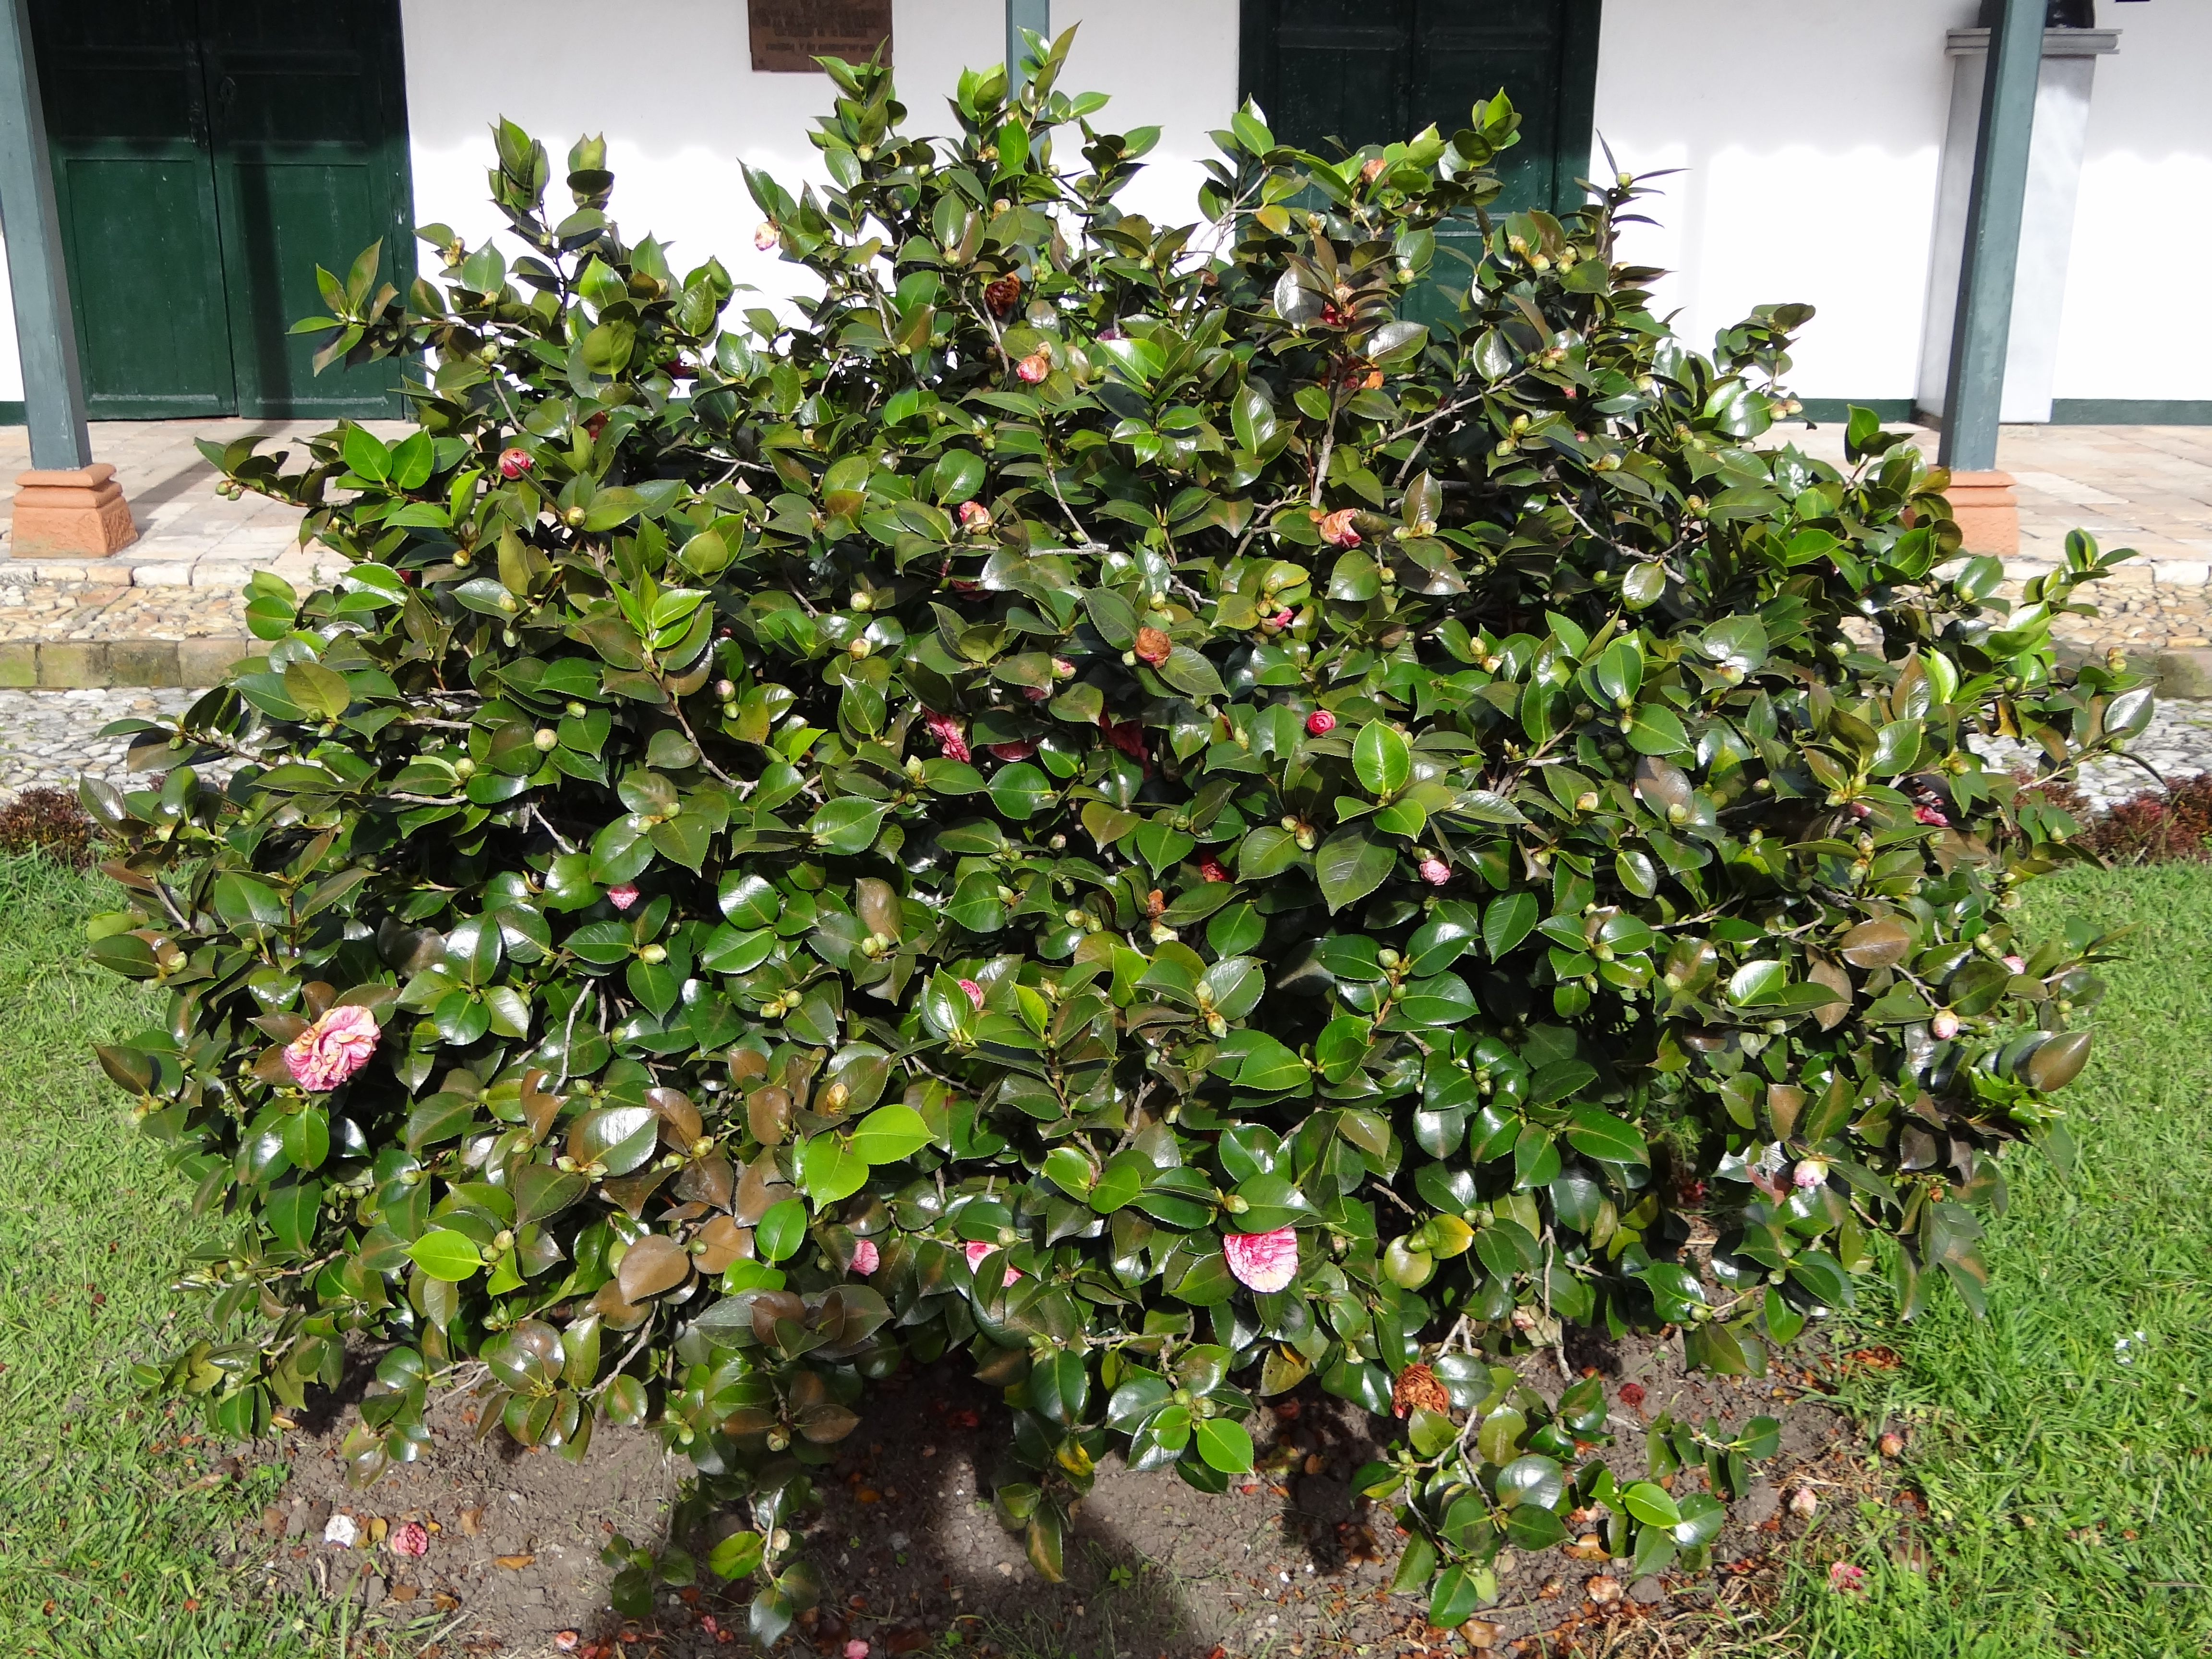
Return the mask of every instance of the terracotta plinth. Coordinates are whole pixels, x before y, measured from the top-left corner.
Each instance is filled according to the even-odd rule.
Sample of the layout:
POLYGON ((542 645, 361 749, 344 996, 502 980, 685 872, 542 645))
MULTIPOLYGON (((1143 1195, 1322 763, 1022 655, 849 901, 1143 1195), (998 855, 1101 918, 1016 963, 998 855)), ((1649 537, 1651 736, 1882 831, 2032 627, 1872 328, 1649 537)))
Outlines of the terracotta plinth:
POLYGON ((29 471, 18 477, 9 538, 11 554, 17 558, 72 555, 99 556, 112 554, 137 540, 138 533, 111 464, 96 463, 77 470, 29 471))
POLYGON ((1962 533, 1964 551, 1972 554, 2008 556, 2018 554, 2020 545, 2018 509, 2012 476, 2003 471, 1954 471, 1944 493, 1962 533))

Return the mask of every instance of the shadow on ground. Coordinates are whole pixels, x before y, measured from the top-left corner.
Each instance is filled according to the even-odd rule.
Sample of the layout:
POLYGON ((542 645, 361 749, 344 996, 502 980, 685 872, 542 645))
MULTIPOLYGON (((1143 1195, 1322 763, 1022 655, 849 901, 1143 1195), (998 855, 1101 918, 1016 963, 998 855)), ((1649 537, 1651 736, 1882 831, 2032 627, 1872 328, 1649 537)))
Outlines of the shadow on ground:
MULTIPOLYGON (((952 1650, 1043 1659, 1184 1659, 1416 1652, 1428 1635, 1420 1600, 1387 1593, 1400 1540, 1388 1514, 1354 1497, 1349 1480, 1390 1427, 1310 1386, 1262 1409, 1260 1471, 1218 1497, 1196 1492, 1171 1471, 1133 1474, 1111 1459, 1077 1511, 1061 1583, 1046 1582, 993 1516, 987 1494, 1012 1432, 1004 1403, 950 1361, 909 1370, 872 1395, 860 1428, 816 1478, 820 1503, 800 1523, 825 1589, 818 1609, 780 1648, 843 1656, 848 1642, 866 1641, 872 1655, 952 1650)), ((337 1449, 356 1412, 364 1363, 287 1438, 292 1479, 243 1547, 275 1579, 357 1604, 368 1654, 529 1656, 621 1644, 625 1659, 747 1654, 744 1603, 710 1584, 662 1592, 652 1620, 621 1620, 610 1611, 605 1547, 617 1534, 658 1550, 677 1541, 702 1559, 717 1537, 745 1523, 729 1514, 674 1541, 666 1531, 690 1467, 643 1431, 603 1431, 580 1465, 477 1432, 471 1398, 449 1395, 433 1407, 433 1450, 362 1492, 347 1487, 337 1449), (432 1528, 427 1554, 406 1560, 391 1551, 388 1533, 410 1519, 432 1528), (354 1520, 360 1541, 345 1549, 322 1541, 333 1512, 354 1520)), ((1617 1474, 1642 1470, 1641 1419, 1662 1408, 1732 1423, 1766 1412, 1784 1422, 1784 1453, 1740 1506, 1712 1575, 1637 1582, 1612 1620, 1680 1614, 1719 1605, 1782 1537, 1778 1483, 1843 1475, 1844 1423, 1816 1396, 1772 1380, 1685 1377, 1672 1343, 1600 1345, 1574 1357, 1609 1380, 1642 1388, 1641 1409, 1616 1405, 1617 1474)), ((1601 1618, 1581 1589, 1604 1564, 1509 1553, 1501 1562, 1500 1643, 1601 1618)), ((1531 1380, 1557 1390, 1548 1357, 1531 1380)))

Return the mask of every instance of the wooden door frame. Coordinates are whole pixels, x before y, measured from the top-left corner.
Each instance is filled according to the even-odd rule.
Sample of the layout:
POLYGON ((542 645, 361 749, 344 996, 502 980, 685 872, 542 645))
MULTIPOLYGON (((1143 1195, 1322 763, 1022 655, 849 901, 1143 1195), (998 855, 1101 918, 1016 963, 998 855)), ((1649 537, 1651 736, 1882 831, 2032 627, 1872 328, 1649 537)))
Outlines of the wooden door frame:
MULTIPOLYGON (((1578 185, 1587 167, 1595 135, 1595 97, 1599 59, 1602 0, 1561 0, 1565 29, 1560 84, 1555 88, 1557 130, 1563 139, 1553 155, 1549 206, 1554 211, 1571 210, 1584 199, 1578 185)), ((1240 0, 1239 61, 1239 101, 1252 96, 1266 109, 1274 100, 1279 75, 1273 23, 1279 0, 1240 0)))

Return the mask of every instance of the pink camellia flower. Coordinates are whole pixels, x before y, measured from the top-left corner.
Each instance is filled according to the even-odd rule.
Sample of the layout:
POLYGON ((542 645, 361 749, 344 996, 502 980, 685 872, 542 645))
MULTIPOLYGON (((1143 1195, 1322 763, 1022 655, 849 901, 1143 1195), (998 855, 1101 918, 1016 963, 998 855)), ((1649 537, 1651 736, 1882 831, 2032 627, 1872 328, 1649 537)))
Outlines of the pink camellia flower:
POLYGON ((1353 522, 1357 509, 1346 508, 1318 516, 1316 522, 1321 538, 1329 544, 1342 548, 1356 547, 1361 544, 1361 537, 1353 522))
POLYGON ((1306 731, 1310 734, 1317 736, 1325 734, 1334 729, 1339 722, 1333 713, 1326 709, 1318 709, 1309 714, 1304 722, 1306 731))
POLYGON ((1202 878, 1208 883, 1226 883, 1233 878, 1229 870, 1212 856, 1207 856, 1200 862, 1199 869, 1202 878))
POLYGON ((1449 867, 1442 859, 1431 855, 1422 860, 1419 867, 1421 878, 1431 885, 1440 886, 1448 884, 1451 874, 1449 867))
POLYGON ((758 251, 766 252, 777 246, 780 240, 780 233, 776 226, 771 222, 764 222, 756 228, 753 236, 754 245, 758 251))
POLYGON ((872 1274, 880 1265, 880 1255, 878 1246, 871 1240, 864 1238, 857 1241, 850 1266, 851 1272, 864 1276, 872 1274))
POLYGON ((871 1646, 867 1641, 854 1638, 845 1644, 843 1650, 844 1659, 869 1659, 871 1646))
MULTIPOLYGON (((971 1241, 965 1244, 963 1252, 971 1270, 976 1267, 998 1247, 981 1241, 971 1241)), ((1009 1264, 1005 1270, 1004 1286, 1011 1286, 1023 1276, 1009 1264)))
POLYGON ((617 884, 609 888, 606 897, 618 910, 625 912, 637 902, 641 895, 638 888, 633 884, 625 882, 617 884))
POLYGON ((497 460, 497 468, 501 477, 510 480, 517 478, 532 471, 534 466, 534 459, 529 452, 519 447, 508 447, 501 452, 497 460))
POLYGON ((1953 1011, 1948 1008, 1938 1011, 1930 1021, 1930 1030, 1938 1041, 1948 1041, 1956 1037, 1960 1028, 1960 1017, 1953 1011))
POLYGON ((1919 823, 1937 827, 1948 827, 1948 819, 1944 813, 1934 806, 1923 805, 1915 807, 1914 817, 1919 823))
POLYGON ((1862 801, 1855 801, 1850 804, 1850 809, 1855 817, 1863 820, 1871 816, 1872 809, 1868 803, 1862 801))
POLYGON ((988 529, 993 522, 991 512, 979 501, 971 500, 962 503, 957 509, 957 516, 963 527, 970 530, 988 529))
POLYGON ((1032 739, 985 744, 986 751, 1002 762, 1013 763, 1029 758, 1036 753, 1038 744, 1032 739))
POLYGON ((1838 1593, 1858 1593, 1863 1591, 1864 1571, 1857 1565, 1839 1560, 1831 1565, 1828 1574, 1828 1582, 1832 1591, 1838 1593))
POLYGON ((1230 1233, 1224 1239, 1224 1255, 1233 1276, 1249 1289, 1264 1293, 1285 1290, 1296 1275, 1298 1253, 1296 1230, 1288 1226, 1261 1234, 1230 1233))
POLYGON ((954 716, 928 712, 924 719, 927 728, 938 740, 945 757, 957 762, 966 762, 971 759, 972 752, 958 720, 954 716))
POLYGON ((1075 664, 1066 659, 1055 657, 1051 659, 1054 676, 1056 680, 1072 679, 1078 672, 1075 664))
POLYGON ((984 1004, 985 994, 979 983, 970 979, 963 979, 958 981, 959 987, 968 996, 975 1010, 981 1011, 984 1004))
POLYGON ((1799 1188, 1809 1190, 1822 1186, 1827 1178, 1828 1166, 1826 1160, 1815 1158, 1801 1160, 1795 1165, 1792 1176, 1794 1185, 1799 1188))
POLYGON ((284 1064, 296 1083, 313 1092, 334 1089, 362 1069, 375 1050, 380 1034, 374 1014, 364 1006, 344 1005, 331 1008, 283 1048, 284 1064))
POLYGON ((2011 974, 2019 975, 2026 972, 2026 963, 2023 958, 2016 954, 2008 954, 2002 958, 2003 963, 2011 974))
POLYGON ((1016 372, 1019 379, 1027 383, 1038 383, 1048 376, 1052 369, 1052 362, 1048 352, 1042 347, 1018 362, 1016 366, 1016 372))
POLYGON ((1288 607, 1284 607, 1267 620, 1276 628, 1288 628, 1295 620, 1295 612, 1288 607))
POLYGON ((394 1554, 409 1558, 421 1558, 427 1554, 429 1539, 426 1528, 419 1522, 409 1521, 392 1530, 389 1535, 389 1547, 394 1554))

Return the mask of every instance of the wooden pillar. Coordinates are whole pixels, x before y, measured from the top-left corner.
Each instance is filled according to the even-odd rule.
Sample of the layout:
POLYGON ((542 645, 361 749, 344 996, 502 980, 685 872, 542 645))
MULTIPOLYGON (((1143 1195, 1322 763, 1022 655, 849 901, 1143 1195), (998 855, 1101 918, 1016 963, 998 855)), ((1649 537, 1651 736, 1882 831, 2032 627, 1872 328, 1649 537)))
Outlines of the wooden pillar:
POLYGON ((1011 90, 1018 89, 1026 80, 1022 66, 1025 51, 1022 31, 1028 30, 1049 39, 1049 0, 1006 0, 1006 62, 1011 90))
POLYGON ((67 276, 64 260, 27 0, 0 0, 0 229, 4 234, 33 470, 21 476, 13 512, 9 550, 16 556, 109 555, 136 538, 137 532, 111 466, 92 461, 67 276))
POLYGON ((1969 551, 2002 555, 2018 550, 2017 507, 2010 477, 1996 470, 1999 422, 2047 0, 1999 0, 1992 21, 1954 327, 1939 460, 1954 475, 1949 496, 1969 551))

